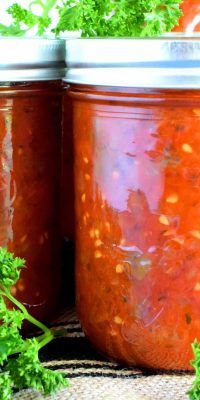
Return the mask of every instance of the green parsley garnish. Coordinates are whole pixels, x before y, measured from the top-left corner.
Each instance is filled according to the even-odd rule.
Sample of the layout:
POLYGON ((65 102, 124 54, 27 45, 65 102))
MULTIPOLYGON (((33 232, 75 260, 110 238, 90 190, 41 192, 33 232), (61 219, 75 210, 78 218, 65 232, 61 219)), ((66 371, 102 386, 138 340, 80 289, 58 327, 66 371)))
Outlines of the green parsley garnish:
POLYGON ((8 12, 12 18, 13 22, 10 26, 0 25, 0 34, 5 36, 14 35, 21 36, 34 27, 37 27, 37 35, 44 35, 49 29, 58 36, 61 32, 72 31, 80 31, 83 37, 147 37, 158 36, 164 33, 169 32, 177 25, 179 18, 182 14, 179 6, 183 0, 77 0, 63 0, 61 6, 57 5, 57 0, 36 0, 31 2, 28 9, 21 7, 17 2, 8 8, 8 12), (50 16, 52 10, 57 9, 59 16, 58 24, 51 30, 52 20, 50 16), (38 5, 42 8, 41 16, 36 15, 32 10, 32 5, 38 5))
POLYGON ((36 35, 41 36, 45 34, 46 30, 50 25, 52 21, 49 15, 52 9, 56 6, 57 0, 51 0, 41 1, 38 0, 31 2, 29 8, 27 9, 23 7, 19 4, 15 3, 7 9, 7 13, 11 16, 13 21, 11 25, 7 26, 0 23, 0 34, 3 36, 23 36, 31 29, 36 27, 37 31, 36 35), (37 15, 33 13, 31 8, 33 4, 37 5, 38 4, 42 10, 41 15, 37 15))
POLYGON ((56 29, 58 33, 68 30, 81 30, 83 37, 93 37, 97 36, 102 37, 139 37, 160 35, 171 30, 178 22, 181 12, 179 6, 182 0, 120 0, 116 1, 110 0, 80 0, 75 6, 73 0, 67 0, 59 10, 60 19, 56 29))
POLYGON ((25 267, 25 260, 15 257, 4 248, 0 248, 0 340, 0 400, 8 400, 12 398, 13 390, 20 389, 33 388, 46 395, 53 393, 62 387, 68 386, 68 383, 62 374, 43 367, 39 359, 39 350, 54 339, 54 332, 43 324, 30 315, 22 303, 12 296, 11 291, 11 287, 16 284, 20 276, 21 269, 25 267), (25 320, 32 324, 43 332, 40 336, 26 339, 22 338, 21 331, 22 324, 25 320), (6 303, 9 302, 9 309, 6 303))
POLYGON ((192 347, 194 354, 194 359, 191 363, 195 370, 195 379, 192 388, 189 392, 189 398, 192 400, 199 400, 200 398, 200 344, 196 339, 192 345, 192 347))

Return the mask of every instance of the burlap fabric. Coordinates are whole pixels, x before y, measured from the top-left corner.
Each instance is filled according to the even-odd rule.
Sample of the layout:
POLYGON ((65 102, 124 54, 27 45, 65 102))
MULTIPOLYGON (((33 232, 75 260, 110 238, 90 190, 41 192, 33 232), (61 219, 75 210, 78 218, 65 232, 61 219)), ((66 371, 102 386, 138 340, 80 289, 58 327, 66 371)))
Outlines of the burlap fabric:
MULTIPOLYGON (((48 346, 42 354, 44 365, 55 370, 63 371, 67 374, 70 382, 70 387, 57 393, 53 398, 55 400, 157 400, 188 400, 187 392, 191 386, 194 377, 190 374, 167 374, 145 373, 140 370, 128 368, 124 368, 114 363, 107 361, 97 354, 85 338, 76 315, 68 313, 55 324, 55 328, 60 329, 64 329, 64 336, 48 346)), ((13 399, 28 400, 36 400, 43 399, 43 396, 31 390, 18 392, 13 399)), ((45 398, 50 400, 50 397, 45 398)))

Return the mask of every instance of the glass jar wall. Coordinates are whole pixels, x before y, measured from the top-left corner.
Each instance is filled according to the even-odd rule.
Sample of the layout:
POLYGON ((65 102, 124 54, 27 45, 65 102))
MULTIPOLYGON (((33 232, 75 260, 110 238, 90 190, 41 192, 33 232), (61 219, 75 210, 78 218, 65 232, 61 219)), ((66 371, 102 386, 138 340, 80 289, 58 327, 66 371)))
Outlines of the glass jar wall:
POLYGON ((192 356, 191 343, 196 337, 200 338, 200 250, 199 246, 200 234, 200 136, 200 92, 135 92, 103 90, 95 88, 77 88, 71 87, 71 94, 74 98, 74 126, 76 161, 77 259, 77 304, 84 331, 95 346, 104 354, 125 363, 147 367, 170 369, 188 369, 192 356))
POLYGON ((60 197, 61 159, 62 88, 61 79, 63 73, 64 53, 64 42, 33 39, 0 39, 0 49, 7 48, 7 53, 0 53, 1 76, 4 80, 0 85, 0 245, 26 260, 26 268, 22 271, 20 279, 11 292, 27 307, 29 312, 41 319, 52 319, 58 304, 61 285, 61 238, 59 222, 60 197))
POLYGON ((60 163, 61 141, 60 125, 61 115, 61 92, 59 83, 28 83, 22 85, 18 84, 0 88, 0 179, 1 183, 0 200, 0 246, 6 247, 16 255, 25 258, 27 267, 22 273, 19 281, 13 289, 13 293, 28 307, 30 312, 42 318, 49 316, 55 304, 59 286, 59 252, 59 238, 58 221, 60 178, 60 163))

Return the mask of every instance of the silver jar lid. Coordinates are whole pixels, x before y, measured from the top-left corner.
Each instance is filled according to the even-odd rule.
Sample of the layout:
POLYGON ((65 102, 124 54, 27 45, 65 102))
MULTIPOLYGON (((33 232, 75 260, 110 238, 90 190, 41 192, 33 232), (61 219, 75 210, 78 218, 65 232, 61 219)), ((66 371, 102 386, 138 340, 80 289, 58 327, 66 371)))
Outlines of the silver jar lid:
POLYGON ((183 88, 200 89, 200 35, 194 35, 191 37, 179 35, 175 36, 170 34, 161 38, 133 39, 121 39, 117 38, 109 39, 68 39, 66 43, 67 73, 65 81, 69 83, 79 84, 109 86, 124 87, 149 88, 170 88, 174 89, 183 88))
POLYGON ((56 39, 25 38, 0 38, 0 82, 29 81, 62 79, 65 75, 65 41, 56 39))

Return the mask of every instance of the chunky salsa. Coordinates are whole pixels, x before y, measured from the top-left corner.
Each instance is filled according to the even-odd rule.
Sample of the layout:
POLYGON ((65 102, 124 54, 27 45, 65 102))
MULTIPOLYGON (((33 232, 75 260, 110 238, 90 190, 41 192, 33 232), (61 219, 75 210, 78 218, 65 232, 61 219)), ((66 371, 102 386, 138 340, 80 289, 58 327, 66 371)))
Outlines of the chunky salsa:
POLYGON ((76 182, 77 244, 77 305, 83 328, 87 336, 100 352, 111 358, 127 364, 153 368, 186 370, 191 368, 190 361, 192 357, 191 344, 195 338, 200 339, 200 137, 200 92, 189 90, 139 90, 80 86, 72 85, 70 91, 74 104, 75 168, 76 182))
POLYGON ((61 140, 61 92, 60 83, 52 82, 36 83, 20 83, 0 87, 0 219, 0 246, 6 247, 16 255, 25 258, 27 267, 23 272, 19 281, 12 290, 13 294, 25 304, 31 313, 43 319, 52 316, 52 312, 55 308, 60 284, 60 270, 59 207, 61 140))
POLYGON ((180 6, 183 12, 183 16, 180 18, 179 25, 175 27, 174 31, 182 32, 186 32, 190 33, 195 32, 200 32, 200 4, 199 0, 183 0, 183 1, 180 6))

